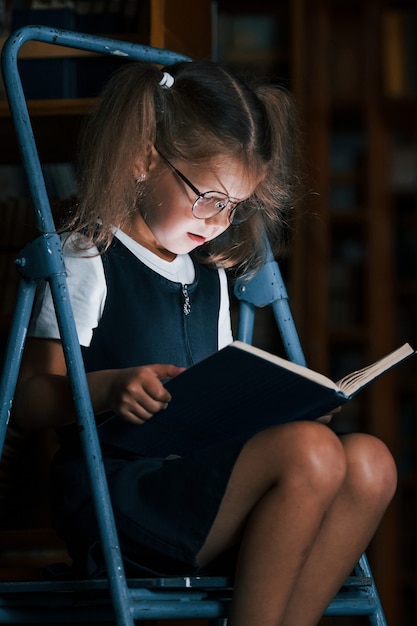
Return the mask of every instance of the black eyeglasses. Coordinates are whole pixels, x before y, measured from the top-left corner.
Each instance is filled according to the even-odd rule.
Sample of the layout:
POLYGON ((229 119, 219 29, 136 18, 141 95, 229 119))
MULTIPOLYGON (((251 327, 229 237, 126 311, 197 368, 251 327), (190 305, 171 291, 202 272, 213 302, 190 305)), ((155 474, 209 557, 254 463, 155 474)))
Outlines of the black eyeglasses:
POLYGON ((239 224, 245 221, 250 217, 258 210, 259 206, 254 204, 251 200, 245 200, 241 201, 230 198, 226 193, 215 191, 200 192, 183 173, 179 170, 155 147, 158 153, 162 158, 173 170, 186 185, 195 193, 197 197, 192 206, 192 212, 194 217, 198 219, 209 219, 217 215, 228 208, 227 216, 230 224, 239 224))

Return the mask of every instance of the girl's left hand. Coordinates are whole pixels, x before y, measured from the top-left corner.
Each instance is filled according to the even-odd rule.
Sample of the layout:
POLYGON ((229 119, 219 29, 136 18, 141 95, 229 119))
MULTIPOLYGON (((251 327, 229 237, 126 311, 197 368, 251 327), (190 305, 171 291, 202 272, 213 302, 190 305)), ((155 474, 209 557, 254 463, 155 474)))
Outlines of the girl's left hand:
POLYGON ((330 423, 332 419, 335 414, 340 412, 342 407, 340 406, 339 406, 329 413, 317 419, 316 421, 321 423, 326 424, 330 423))

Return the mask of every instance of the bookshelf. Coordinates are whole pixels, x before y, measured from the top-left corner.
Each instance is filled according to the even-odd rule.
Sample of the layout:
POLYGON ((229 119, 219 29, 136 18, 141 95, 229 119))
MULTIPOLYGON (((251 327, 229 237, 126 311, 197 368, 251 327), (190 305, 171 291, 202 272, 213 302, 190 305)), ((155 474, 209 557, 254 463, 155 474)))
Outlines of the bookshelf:
POLYGON ((291 80, 290 33, 289 27, 291 10, 288 1, 278 0, 260 0, 255 4, 247 0, 216 0, 216 35, 214 39, 214 54, 225 63, 239 73, 247 75, 267 76, 283 85, 288 86, 291 80))
MULTIPOLYGON (((399 341, 404 335, 417 344, 417 251, 416 247, 417 233, 417 60, 415 43, 417 39, 417 7, 412 3, 401 4, 389 3, 383 14, 383 35, 387 50, 391 50, 391 58, 387 53, 383 61, 383 75, 385 79, 382 84, 384 96, 385 114, 390 131, 389 137, 390 155, 389 169, 390 191, 389 199, 392 216, 395 258, 394 273, 395 321, 399 341)), ((417 431, 415 418, 417 410, 417 395, 415 383, 417 372, 417 364, 409 363, 399 386, 399 470, 400 474, 399 511, 402 523, 400 529, 400 553, 401 585, 403 600, 407 613, 417 619, 417 545, 415 532, 417 521, 417 431)))
MULTIPOLYGON (((309 212, 299 221, 292 267, 292 302, 310 366, 334 377, 354 367, 357 362, 366 363, 406 340, 417 344, 417 69, 416 65, 417 13, 415 2, 378 0, 359 1, 299 0, 296 21, 298 48, 293 71, 295 92, 302 111, 312 193, 309 212)), ((417 364, 412 360, 398 372, 390 374, 368 390, 344 415, 341 430, 359 429, 371 432, 385 441, 395 456, 399 470, 398 492, 368 552, 389 624, 414 625, 417 618, 417 544, 415 531, 417 522, 417 395, 415 381, 417 364)))
MULTIPOLYGON (((291 303, 309 366, 333 377, 371 362, 406 340, 417 345, 417 93, 414 81, 417 71, 410 70, 409 51, 417 37, 401 31, 417 21, 415 0, 292 0, 259 0, 256 4, 245 0, 217 0, 213 28, 216 53, 233 66, 255 73, 272 75, 294 92, 302 118, 311 193, 296 226, 287 279, 291 303), (267 21, 268 38, 262 41, 261 51, 248 55, 248 29, 243 27, 251 21, 260 28, 267 21), (236 20, 240 20, 240 34, 233 31, 236 20), (218 38, 220 25, 223 29, 223 43, 218 38)), ((412 626, 417 622, 417 447, 415 363, 411 360, 344 407, 341 430, 358 429, 371 432, 382 438, 394 453, 400 472, 398 493, 368 552, 389 624, 412 626)), ((141 4, 145 12, 130 33, 115 34, 195 56, 207 56, 211 49, 212 2, 150 0, 141 4)), ((89 96, 72 99, 36 99, 29 103, 42 160, 47 163, 71 162, 75 156, 78 128, 94 101, 89 96)), ((0 153, 2 166, 19 163, 6 103, 0 101, 0 142, 9 149, 0 153)), ((270 321, 261 322, 260 347, 271 348, 270 321)), ((50 47, 22 50, 28 57, 59 54, 50 47)), ((0 317, 0 331, 6 329, 7 317, 0 317)), ((324 623, 339 624, 338 618, 328 618, 324 623)))

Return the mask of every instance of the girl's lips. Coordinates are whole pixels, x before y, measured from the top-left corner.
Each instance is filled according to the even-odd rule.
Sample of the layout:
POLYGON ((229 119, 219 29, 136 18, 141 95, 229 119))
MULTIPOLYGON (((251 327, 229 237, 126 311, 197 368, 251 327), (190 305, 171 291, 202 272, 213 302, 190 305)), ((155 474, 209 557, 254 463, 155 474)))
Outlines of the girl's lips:
POLYGON ((206 238, 202 236, 188 232, 187 235, 191 240, 199 244, 203 244, 206 240, 206 238))

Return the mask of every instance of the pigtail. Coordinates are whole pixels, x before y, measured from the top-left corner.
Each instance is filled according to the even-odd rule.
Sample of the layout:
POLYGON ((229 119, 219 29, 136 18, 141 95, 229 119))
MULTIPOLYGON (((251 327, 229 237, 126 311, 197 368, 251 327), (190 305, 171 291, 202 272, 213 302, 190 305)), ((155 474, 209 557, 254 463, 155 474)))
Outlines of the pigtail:
POLYGON ((266 175, 256 189, 251 201, 260 206, 259 211, 246 222, 229 228, 223 235, 211 242, 209 246, 211 260, 222 267, 233 268, 235 274, 249 277, 258 270, 266 259, 265 234, 268 239, 274 255, 278 255, 287 243, 290 232, 290 226, 297 202, 302 193, 302 178, 299 173, 300 157, 300 146, 296 111, 292 97, 286 90, 276 86, 266 85, 253 89, 262 107, 264 130, 258 141, 256 148, 252 146, 253 154, 262 155, 266 165, 266 175))
POLYGON ((267 176, 258 188, 256 193, 263 207, 264 227, 274 252, 278 252, 288 236, 296 207, 303 194, 302 158, 301 156, 299 126, 296 108, 291 94, 286 90, 277 86, 265 86, 257 88, 257 94, 265 108, 270 128, 271 148, 271 157, 267 176))
POLYGON ((155 92, 162 91, 158 83, 162 75, 158 68, 145 64, 135 63, 135 68, 129 63, 115 74, 104 89, 96 106, 86 123, 80 145, 79 180, 80 198, 76 214, 63 228, 84 232, 86 246, 97 245, 104 249, 108 246, 112 238, 112 228, 121 226, 125 223, 131 212, 135 211, 142 187, 135 181, 131 165, 141 157, 145 160, 147 148, 155 141, 156 127, 154 104, 155 92), (98 219, 101 227, 97 228, 98 219))

